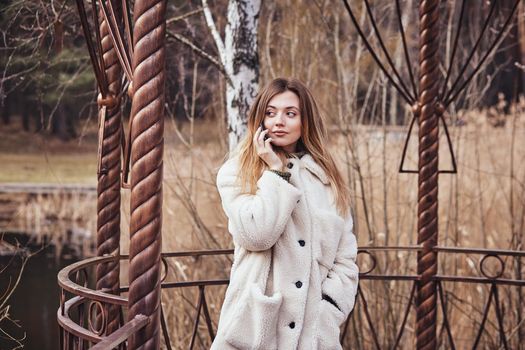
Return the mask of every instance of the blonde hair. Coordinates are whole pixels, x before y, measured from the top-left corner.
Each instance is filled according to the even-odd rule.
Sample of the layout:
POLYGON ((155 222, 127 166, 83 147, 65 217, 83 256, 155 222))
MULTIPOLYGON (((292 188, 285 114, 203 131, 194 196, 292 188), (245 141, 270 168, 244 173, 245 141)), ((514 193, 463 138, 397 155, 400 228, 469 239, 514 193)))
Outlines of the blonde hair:
MULTIPOLYGON (((263 88, 259 93, 249 111, 247 125, 248 129, 247 134, 237 147, 234 153, 239 155, 239 169, 238 180, 241 186, 241 193, 255 194, 257 181, 268 166, 257 154, 253 142, 253 138, 256 131, 265 117, 265 112, 270 100, 277 95, 289 90, 299 97, 299 106, 301 117, 301 136, 296 147, 300 151, 307 151, 325 172, 329 179, 334 196, 336 207, 340 215, 345 216, 349 213, 350 206, 349 199, 349 191, 331 155, 325 147, 328 143, 327 131, 321 114, 313 96, 306 86, 299 79, 289 78, 276 78, 263 88)), ((281 147, 273 146, 274 150, 285 165, 287 154, 281 147)))

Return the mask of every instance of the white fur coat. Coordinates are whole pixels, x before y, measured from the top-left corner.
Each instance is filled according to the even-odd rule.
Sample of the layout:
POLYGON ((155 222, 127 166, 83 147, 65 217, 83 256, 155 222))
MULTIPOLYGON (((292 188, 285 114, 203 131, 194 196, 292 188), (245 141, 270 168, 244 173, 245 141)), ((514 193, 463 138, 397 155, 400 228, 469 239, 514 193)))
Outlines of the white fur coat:
POLYGON ((340 327, 353 308, 358 285, 358 268, 355 262, 357 251, 356 239, 352 231, 352 217, 343 218, 337 214, 328 177, 308 153, 300 158, 288 158, 287 170, 291 173, 290 183, 272 171, 265 170, 257 183, 256 195, 240 194, 240 189, 235 182, 238 172, 238 158, 234 157, 225 162, 218 172, 217 185, 228 220, 228 228, 235 246, 234 261, 231 271, 230 281, 222 308, 216 338, 212 346, 212 350, 294 350, 327 350, 342 349, 339 341, 340 327), (322 298, 323 293, 332 299, 339 308, 322 298), (266 287, 260 283, 261 277, 267 276, 270 271, 266 287))

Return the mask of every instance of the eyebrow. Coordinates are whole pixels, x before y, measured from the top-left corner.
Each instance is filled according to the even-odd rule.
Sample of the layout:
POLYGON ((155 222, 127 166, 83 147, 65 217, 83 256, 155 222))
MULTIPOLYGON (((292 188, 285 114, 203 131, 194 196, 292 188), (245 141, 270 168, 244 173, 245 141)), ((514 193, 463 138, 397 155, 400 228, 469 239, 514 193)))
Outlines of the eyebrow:
MULTIPOLYGON (((299 108, 294 106, 287 106, 289 107, 285 107, 285 109, 295 109, 299 111, 299 108)), ((279 109, 277 107, 270 105, 268 105, 267 108, 279 109)))

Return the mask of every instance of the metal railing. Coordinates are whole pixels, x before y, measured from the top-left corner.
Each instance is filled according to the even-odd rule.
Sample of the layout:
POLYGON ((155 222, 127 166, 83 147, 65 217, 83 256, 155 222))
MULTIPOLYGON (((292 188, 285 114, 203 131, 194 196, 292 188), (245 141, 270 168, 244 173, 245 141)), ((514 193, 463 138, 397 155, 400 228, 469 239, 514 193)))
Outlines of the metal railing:
MULTIPOLYGON (((126 261, 128 256, 118 257, 93 257, 69 266, 60 271, 58 279, 61 290, 60 308, 58 312, 58 320, 61 330, 61 339, 62 349, 85 349, 91 346, 95 349, 126 348, 126 340, 149 322, 149 317, 139 315, 127 322, 122 322, 127 311, 127 298, 102 291, 98 291, 88 288, 89 282, 94 281, 94 276, 90 275, 97 265, 117 260, 126 261), (113 307, 119 307, 120 327, 111 334, 107 334, 108 311, 113 307)), ((414 306, 416 286, 421 277, 416 274, 386 274, 379 271, 380 262, 385 263, 380 254, 416 253, 423 249, 419 246, 402 246, 398 247, 361 247, 358 254, 359 259, 369 259, 360 264, 368 267, 360 273, 360 285, 354 310, 342 327, 341 338, 344 349, 349 345, 349 325, 358 317, 364 317, 363 325, 369 331, 369 344, 365 347, 397 349, 403 344, 410 344, 410 340, 402 341, 408 322, 410 311, 414 306), (374 281, 397 281, 410 284, 409 293, 402 298, 406 300, 404 307, 400 309, 402 321, 396 326, 395 339, 391 344, 386 344, 376 330, 382 328, 371 316, 371 308, 366 285, 374 281)), ((511 349, 509 338, 520 324, 505 325, 506 315, 512 311, 502 306, 500 291, 503 287, 525 288, 525 280, 509 277, 511 271, 506 271, 506 260, 524 258, 525 252, 520 251, 437 247, 433 249, 440 254, 440 258, 451 260, 450 256, 458 255, 460 260, 470 256, 478 256, 478 276, 471 275, 438 274, 432 279, 437 285, 441 323, 440 338, 448 343, 447 348, 456 349, 456 340, 453 336, 454 323, 450 320, 445 298, 446 291, 445 283, 484 285, 489 286, 489 293, 483 301, 483 310, 470 327, 475 335, 469 345, 472 349, 483 348, 481 340, 483 333, 490 333, 486 328, 491 308, 495 310, 494 324, 497 332, 491 336, 498 337, 501 349, 511 349)), ((161 320, 162 332, 166 348, 196 348, 196 337, 207 336, 210 344, 215 335, 216 324, 207 300, 207 292, 211 286, 224 286, 228 284, 228 279, 210 278, 195 280, 166 280, 171 271, 168 259, 187 257, 200 258, 204 256, 229 256, 234 250, 210 250, 206 251, 192 251, 161 254, 164 268, 162 289, 194 288, 197 295, 197 303, 193 306, 191 338, 187 344, 171 344, 165 314, 161 311, 161 320), (205 325, 205 335, 201 334, 201 322, 203 317, 205 325)), ((119 293, 128 293, 128 287, 121 287, 119 293)))

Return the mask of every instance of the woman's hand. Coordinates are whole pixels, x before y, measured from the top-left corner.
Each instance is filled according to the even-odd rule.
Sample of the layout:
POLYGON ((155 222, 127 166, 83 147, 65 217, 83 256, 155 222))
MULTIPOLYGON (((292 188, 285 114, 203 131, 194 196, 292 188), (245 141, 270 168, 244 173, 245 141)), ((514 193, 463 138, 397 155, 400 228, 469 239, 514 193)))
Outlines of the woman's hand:
POLYGON ((268 129, 262 130, 260 126, 256 131, 253 139, 253 143, 257 153, 262 160, 272 169, 277 170, 282 170, 283 165, 282 162, 275 152, 274 152, 271 144, 272 138, 264 139, 265 135, 268 133, 268 129))

